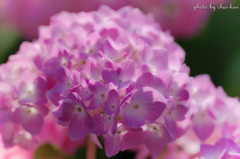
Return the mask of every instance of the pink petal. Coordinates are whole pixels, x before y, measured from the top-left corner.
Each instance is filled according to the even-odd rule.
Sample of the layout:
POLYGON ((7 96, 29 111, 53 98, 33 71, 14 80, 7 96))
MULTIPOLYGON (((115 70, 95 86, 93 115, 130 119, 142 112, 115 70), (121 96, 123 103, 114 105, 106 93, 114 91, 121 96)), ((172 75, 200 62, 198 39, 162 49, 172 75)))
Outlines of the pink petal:
POLYGON ((111 59, 114 59, 116 56, 116 51, 107 39, 104 43, 103 47, 104 51, 104 52, 107 56, 108 57, 111 59))
POLYGON ((171 141, 172 139, 165 126, 163 126, 159 125, 161 126, 156 126, 150 127, 150 129, 146 132, 145 133, 145 142, 148 149, 154 156, 160 156, 163 150, 167 143, 171 141))
POLYGON ((23 106, 19 106, 12 115, 12 120, 17 123, 22 124, 23 128, 29 132, 33 135, 35 135, 39 134, 40 131, 43 124, 43 119, 42 115, 38 112, 38 110, 32 107, 23 106))
POLYGON ((128 149, 134 148, 139 145, 143 143, 143 139, 142 130, 140 129, 136 129, 130 128, 132 129, 127 129, 125 134, 125 132, 124 131, 124 135, 121 136, 120 141, 120 150, 123 151, 124 151, 128 149))
POLYGON ((151 87, 159 91, 162 95, 166 95, 169 91, 171 87, 173 78, 172 77, 172 73, 168 71, 159 71, 157 75, 155 76, 151 75, 153 74, 149 72, 147 72, 143 74, 138 78, 136 82, 136 86, 137 88, 141 88, 147 86, 151 87))
POLYGON ((60 62, 58 58, 56 57, 51 59, 50 59, 47 61, 45 63, 42 67, 43 68, 41 68, 44 73, 49 76, 56 77, 57 75, 56 69, 60 66, 60 62))
POLYGON ((90 137, 93 142, 101 149, 103 148, 96 135, 92 134, 90 134, 90 137))
POLYGON ((94 116, 95 125, 92 129, 91 132, 97 135, 103 135, 112 130, 112 133, 115 133, 117 125, 116 118, 115 120, 112 116, 105 114, 99 113, 101 114, 98 114, 94 116))
POLYGON ((10 122, 6 122, 2 124, 0 124, 0 132, 1 136, 4 141, 8 141, 12 140, 13 137, 15 133, 14 123, 10 122))
POLYGON ((82 83, 82 87, 79 88, 79 95, 81 96, 82 100, 86 100, 87 101, 91 99, 93 99, 91 98, 95 95, 93 93, 89 88, 87 84, 87 81, 84 80, 82 83))
POLYGON ((142 126, 143 124, 144 126, 145 121, 143 117, 140 113, 139 109, 137 110, 133 107, 135 106, 126 106, 126 107, 123 111, 123 117, 126 122, 131 126, 135 128, 138 128, 142 126))
POLYGON ((69 80, 68 76, 67 75, 66 70, 64 68, 60 67, 57 71, 57 75, 59 82, 65 82, 69 80))
POLYGON ((28 117, 22 124, 24 129, 31 133, 33 135, 38 135, 42 127, 43 123, 43 117, 38 113, 34 114, 28 115, 28 117))
POLYGON ((72 70, 71 73, 71 77, 70 78, 73 84, 76 85, 80 85, 78 84, 82 83, 83 79, 83 73, 76 70, 72 70))
POLYGON ((165 121, 165 122, 169 132, 173 139, 174 137, 175 139, 175 136, 177 129, 176 121, 171 117, 173 116, 167 115, 164 117, 165 121))
POLYGON ((60 83, 56 85, 51 89, 47 92, 47 96, 51 101, 51 102, 57 106, 59 105, 59 101, 63 99, 63 96, 65 92, 69 89, 69 86, 64 83, 60 83))
POLYGON ((10 110, 6 107, 0 107, 0 124, 1 124, 7 121, 11 115, 10 112, 10 110))
POLYGON ((120 99, 118 94, 116 90, 111 90, 109 93, 109 94, 105 103, 105 105, 104 112, 110 115, 115 113, 119 114, 118 113, 120 106, 120 99))
POLYGON ((72 120, 69 126, 68 133, 71 140, 74 141, 79 139, 87 135, 92 127, 94 126, 94 122, 92 118, 87 112, 83 111, 80 113, 75 115, 72 120))
POLYGON ((210 136, 213 131, 215 126, 213 120, 207 112, 202 112, 202 111, 198 113, 194 116, 193 121, 193 129, 196 134, 199 138, 200 139, 203 141, 204 141, 210 136))
POLYGON ((90 57, 89 57, 86 62, 85 67, 84 65, 84 70, 89 79, 93 79, 97 80, 99 79, 101 75, 102 69, 101 65, 94 59, 90 57))
POLYGON ((200 150, 200 155, 205 158, 208 159, 213 159, 220 158, 222 156, 227 145, 227 144, 226 140, 221 140, 214 145, 201 145, 200 150))
MULTIPOLYGON (((169 92, 169 90, 170 90, 173 83, 173 73, 171 71, 167 71, 163 70, 164 71, 158 71, 157 75, 156 73, 156 78, 159 80, 161 80, 161 88, 157 89, 157 90, 161 92, 163 95, 167 93, 165 92, 169 92)), ((155 85, 154 88, 156 87, 157 88, 157 85, 155 85)))
POLYGON ((151 46, 150 46, 147 44, 145 44, 144 47, 144 49, 142 53, 142 58, 145 63, 153 56, 153 52, 151 46))
POLYGON ((103 98, 101 96, 97 95, 95 95, 90 101, 89 106, 87 108, 92 110, 100 107, 103 105, 103 98))
POLYGON ((152 87, 153 83, 154 81, 155 83, 154 76, 151 74, 153 73, 147 72, 143 74, 139 77, 138 78, 136 82, 136 88, 140 89, 141 88, 147 86, 152 87))
POLYGON ((168 67, 168 54, 169 54, 166 49, 160 49, 158 48, 157 50, 153 50, 153 56, 152 56, 150 61, 148 62, 150 65, 151 67, 151 65, 155 67, 154 69, 158 71, 159 70, 166 70, 168 67))
MULTIPOLYGON (((156 90, 155 90, 150 87, 144 87, 140 89, 134 94, 133 95, 131 101, 131 103, 136 103, 140 105, 143 105, 153 102, 154 98, 153 100, 154 96, 153 98, 153 92, 157 93, 156 92, 156 90)), ((160 97, 162 97, 161 95, 160 97)))
POLYGON ((22 107, 18 107, 12 114, 12 121, 19 124, 22 123, 25 118, 26 118, 27 112, 23 107, 22 105, 22 107))
POLYGON ((102 72, 102 77, 105 82, 108 83, 112 82, 116 85, 118 85, 119 82, 119 78, 117 72, 111 69, 105 68, 102 72))
POLYGON ((133 76, 134 78, 135 70, 135 65, 133 61, 131 60, 125 60, 125 61, 121 63, 121 71, 119 75, 119 78, 123 81, 127 81, 132 80, 133 76))
POLYGON ((110 131, 106 136, 104 144, 105 146, 105 152, 107 157, 110 157, 115 155, 119 152, 120 148, 119 137, 117 134, 113 135, 110 131))
POLYGON ((143 112, 141 113, 145 119, 145 120, 149 121, 153 121, 159 118, 162 113, 165 109, 166 108, 166 104, 161 102, 156 102, 152 103, 149 103, 145 105, 141 111, 143 112))
POLYGON ((180 121, 185 119, 185 114, 188 112, 189 108, 185 107, 187 106, 181 105, 177 105, 171 112, 171 117, 175 120, 180 121))
POLYGON ((176 93, 176 97, 178 101, 185 101, 189 99, 189 94, 187 90, 185 89, 181 89, 176 93))
POLYGON ((75 113, 76 106, 76 102, 70 99, 64 99, 63 101, 62 99, 60 106, 56 107, 58 108, 53 109, 53 114, 57 119, 57 123, 61 125, 65 126, 70 124, 72 118, 74 117, 75 113))

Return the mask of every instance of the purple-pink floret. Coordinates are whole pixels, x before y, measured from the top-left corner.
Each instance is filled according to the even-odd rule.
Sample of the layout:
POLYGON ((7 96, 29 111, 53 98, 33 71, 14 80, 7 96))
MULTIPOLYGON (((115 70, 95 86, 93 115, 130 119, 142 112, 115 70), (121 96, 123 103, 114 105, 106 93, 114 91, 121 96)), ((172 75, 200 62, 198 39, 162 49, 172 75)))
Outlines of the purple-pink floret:
POLYGON ((67 128, 69 138, 74 141, 89 136, 101 149, 101 145, 98 139, 104 139, 106 155, 110 157, 121 151, 134 148, 143 155, 148 155, 155 157, 162 155, 173 155, 168 152, 180 148, 182 156, 213 158, 227 158, 239 155, 240 131, 239 132, 240 119, 238 114, 240 107, 238 98, 232 98, 227 96, 221 87, 216 88, 206 74, 195 77, 189 77, 189 69, 184 63, 185 53, 168 32, 164 32, 151 16, 146 16, 138 9, 127 7, 115 11, 103 5, 98 11, 86 13, 70 13, 64 12, 52 17, 50 25, 40 27, 39 38, 31 43, 23 43, 18 53, 10 57, 8 62, 0 66, 0 132, 6 148, 15 145, 19 145, 27 149, 36 147, 42 141, 40 137, 47 120, 53 115, 56 119, 56 123, 67 128))

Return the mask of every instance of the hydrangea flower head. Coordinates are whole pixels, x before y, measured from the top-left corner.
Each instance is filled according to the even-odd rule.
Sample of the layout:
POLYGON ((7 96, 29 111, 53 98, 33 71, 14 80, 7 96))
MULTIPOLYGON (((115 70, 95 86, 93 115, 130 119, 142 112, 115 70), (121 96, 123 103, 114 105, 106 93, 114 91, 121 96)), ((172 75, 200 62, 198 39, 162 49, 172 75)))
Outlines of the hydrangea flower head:
MULTIPOLYGON (((203 156, 208 154, 203 142, 209 138, 219 124, 226 125, 232 128, 224 137, 236 131, 236 125, 230 123, 232 119, 222 115, 225 110, 229 111, 238 101, 227 97, 221 88, 217 89, 209 83, 209 87, 201 87, 203 79, 199 77, 193 78, 189 76, 189 69, 184 63, 185 53, 168 32, 164 32, 151 15, 146 16, 138 9, 127 7, 115 11, 105 6, 101 6, 98 11, 91 12, 71 13, 63 12, 53 17, 49 26, 40 27, 39 38, 31 43, 23 43, 18 53, 10 57, 9 61, 0 67, 0 99, 1 103, 0 108, 0 131, 4 143, 7 148, 16 145, 29 149, 36 147, 44 141, 52 141, 46 138, 46 128, 55 116, 57 124, 67 128, 69 138, 74 141, 88 137, 101 148, 97 135, 104 139, 105 152, 108 157, 115 155, 120 151, 135 148, 144 145, 153 157, 161 155, 167 145, 171 143, 173 151, 181 143, 175 143, 180 137, 184 138, 189 129, 199 138, 199 152, 201 147, 203 156), (204 95, 209 92, 209 96, 204 95)), ((232 155, 233 148, 229 147, 226 155, 232 155)), ((231 140, 225 142, 235 142, 237 136, 230 136, 231 140)), ((219 149, 216 154, 221 151, 223 149, 219 149)))

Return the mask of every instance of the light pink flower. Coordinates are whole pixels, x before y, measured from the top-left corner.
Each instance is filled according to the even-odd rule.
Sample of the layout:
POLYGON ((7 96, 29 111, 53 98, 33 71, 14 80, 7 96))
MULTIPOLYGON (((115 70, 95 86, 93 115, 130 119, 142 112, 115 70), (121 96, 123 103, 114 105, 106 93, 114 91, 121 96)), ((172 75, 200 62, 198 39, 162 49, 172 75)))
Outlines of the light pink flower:
MULTIPOLYGON (((34 150, 40 145, 48 142, 60 148, 70 144, 69 151, 73 152, 80 145, 86 136, 90 136, 94 143, 102 148, 97 136, 103 137, 106 155, 110 157, 122 151, 137 147, 141 145, 145 146, 150 156, 155 157, 164 154, 165 148, 169 144, 181 147, 185 156, 208 156, 209 152, 205 149, 209 147, 213 149, 218 146, 218 142, 227 140, 227 146, 217 150, 215 156, 224 151, 225 158, 239 155, 239 133, 240 119, 238 114, 240 107, 239 99, 228 97, 221 87, 215 87, 207 75, 202 75, 195 77, 189 77, 189 68, 184 64, 185 52, 174 41, 172 36, 168 32, 164 32, 151 16, 144 15, 140 10, 129 7, 125 7, 115 11, 106 6, 101 6, 97 11, 86 13, 87 12, 73 13, 63 12, 53 17, 49 26, 40 27, 40 38, 31 43, 23 43, 17 55, 12 55, 7 63, 0 66, 0 132, 5 147, 20 146, 25 149, 34 150), (52 115, 57 119, 54 125, 54 119, 52 115), (70 142, 70 140, 81 142, 70 142)), ((173 146, 169 151, 174 151, 178 149, 173 146)))

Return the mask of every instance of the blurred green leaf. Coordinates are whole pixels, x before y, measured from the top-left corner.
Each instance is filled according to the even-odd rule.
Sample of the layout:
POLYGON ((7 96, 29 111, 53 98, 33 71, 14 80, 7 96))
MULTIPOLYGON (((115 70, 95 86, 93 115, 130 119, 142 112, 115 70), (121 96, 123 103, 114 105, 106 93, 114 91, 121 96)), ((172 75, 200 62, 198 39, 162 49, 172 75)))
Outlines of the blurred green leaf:
POLYGON ((232 55, 230 58, 230 59, 225 71, 223 73, 224 77, 223 80, 225 87, 226 85, 225 89, 228 93, 229 95, 234 96, 240 96, 240 46, 232 55))
POLYGON ((74 159, 72 158, 71 158, 62 153, 61 151, 50 144, 45 144, 43 145, 42 145, 39 147, 38 148, 35 152, 34 157, 34 159, 74 159))
POLYGON ((20 42, 21 44, 22 40, 20 37, 20 34, 15 30, 10 27, 1 25, 0 28, 0 63, 6 62, 8 58, 9 55, 14 54, 15 54, 18 49, 19 51, 20 42))

